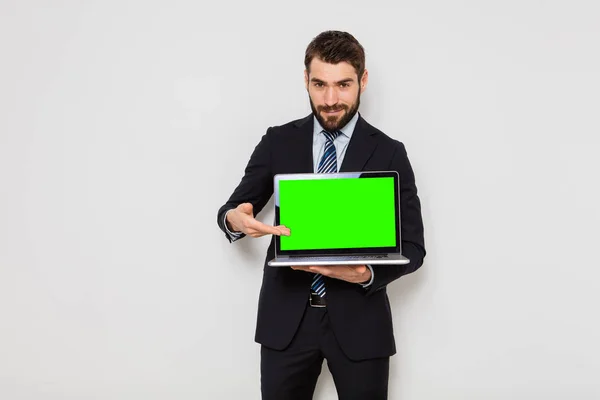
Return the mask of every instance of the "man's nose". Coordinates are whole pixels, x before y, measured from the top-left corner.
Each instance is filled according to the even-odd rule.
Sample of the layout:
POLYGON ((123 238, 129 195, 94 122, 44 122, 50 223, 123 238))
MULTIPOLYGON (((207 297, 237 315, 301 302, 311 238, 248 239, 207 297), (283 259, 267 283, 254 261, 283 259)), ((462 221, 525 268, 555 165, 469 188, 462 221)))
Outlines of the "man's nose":
POLYGON ((325 92, 325 96, 324 100, 326 105, 328 106, 332 106, 338 103, 338 95, 336 89, 332 87, 328 87, 325 92))

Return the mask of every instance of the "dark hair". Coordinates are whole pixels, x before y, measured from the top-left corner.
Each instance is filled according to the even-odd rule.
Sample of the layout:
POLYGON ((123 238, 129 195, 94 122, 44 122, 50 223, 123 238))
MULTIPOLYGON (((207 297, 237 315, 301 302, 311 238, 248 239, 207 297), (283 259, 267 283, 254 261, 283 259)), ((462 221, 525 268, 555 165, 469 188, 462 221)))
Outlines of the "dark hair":
POLYGON ((332 64, 337 64, 341 62, 347 62, 353 66, 357 73, 359 82, 365 70, 365 53, 361 44, 350 34, 346 32, 336 31, 326 31, 321 33, 313 39, 306 49, 304 62, 306 70, 310 72, 309 67, 312 60, 316 57, 324 62, 332 64))

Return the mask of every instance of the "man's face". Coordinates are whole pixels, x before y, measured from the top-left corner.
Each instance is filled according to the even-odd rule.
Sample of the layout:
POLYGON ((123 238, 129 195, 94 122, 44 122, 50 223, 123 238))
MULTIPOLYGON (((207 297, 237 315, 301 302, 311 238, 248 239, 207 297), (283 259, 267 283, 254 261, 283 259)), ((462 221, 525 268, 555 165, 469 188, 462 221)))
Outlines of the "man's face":
POLYGON ((313 113, 325 130, 336 131, 342 128, 353 118, 357 111, 360 103, 360 94, 365 90, 368 79, 368 71, 364 71, 361 81, 359 82, 356 70, 351 64, 344 62, 333 64, 326 63, 315 57, 310 64, 310 73, 305 70, 305 84, 308 92, 313 113))

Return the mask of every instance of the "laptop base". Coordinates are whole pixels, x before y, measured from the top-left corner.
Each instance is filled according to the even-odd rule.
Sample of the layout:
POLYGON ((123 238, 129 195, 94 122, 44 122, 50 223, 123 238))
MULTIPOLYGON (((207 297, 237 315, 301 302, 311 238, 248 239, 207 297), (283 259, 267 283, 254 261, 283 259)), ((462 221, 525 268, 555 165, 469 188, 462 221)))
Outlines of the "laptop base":
POLYGON ((323 265, 363 265, 367 264, 372 265, 391 265, 408 264, 410 260, 399 254, 386 254, 384 255, 359 255, 337 256, 282 256, 274 258, 268 262, 268 266, 279 267, 300 266, 323 265))

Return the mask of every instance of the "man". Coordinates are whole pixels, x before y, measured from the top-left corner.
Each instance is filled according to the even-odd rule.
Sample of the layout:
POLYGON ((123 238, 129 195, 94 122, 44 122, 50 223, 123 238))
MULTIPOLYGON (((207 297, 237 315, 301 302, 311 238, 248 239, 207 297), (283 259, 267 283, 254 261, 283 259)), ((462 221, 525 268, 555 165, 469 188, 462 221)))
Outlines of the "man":
MULTIPOLYGON (((368 78, 363 47, 353 36, 344 32, 328 31, 320 34, 307 46, 305 57, 305 82, 313 114, 285 125, 269 128, 253 152, 240 183, 227 202, 218 212, 218 224, 231 242, 246 235, 257 237, 265 235, 294 235, 286 226, 268 226, 254 219, 273 194, 273 176, 279 173, 342 172, 368 170, 396 170, 400 177, 401 230, 403 254, 411 260, 408 265, 374 266, 268 267, 266 262, 274 257, 273 237, 266 256, 262 286, 259 298, 257 325, 255 340, 261 344, 261 389, 264 400, 311 399, 321 370, 323 359, 327 360, 340 399, 387 399, 389 359, 396 352, 386 286, 394 280, 419 268, 425 255, 421 210, 413 173, 403 144, 389 137, 366 122, 358 113, 361 93, 366 89, 368 78)), ((324 207, 336 207, 329 203, 323 198, 324 207)))

